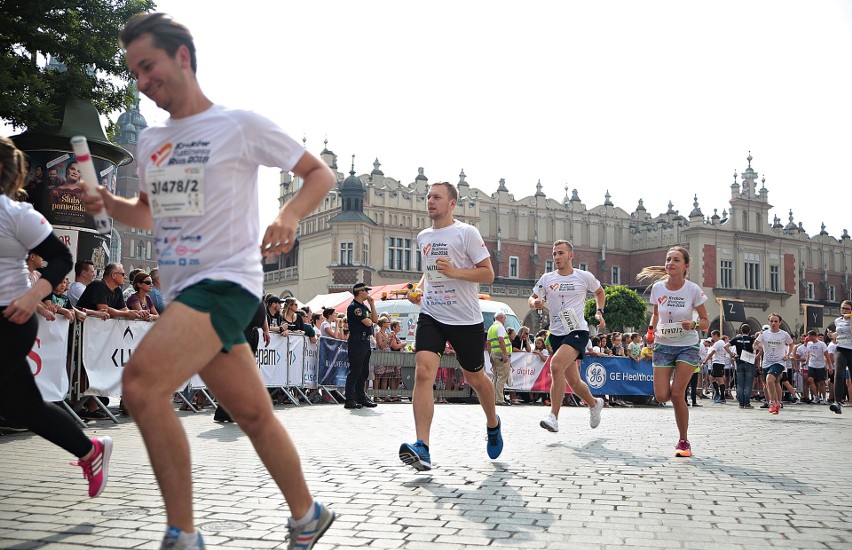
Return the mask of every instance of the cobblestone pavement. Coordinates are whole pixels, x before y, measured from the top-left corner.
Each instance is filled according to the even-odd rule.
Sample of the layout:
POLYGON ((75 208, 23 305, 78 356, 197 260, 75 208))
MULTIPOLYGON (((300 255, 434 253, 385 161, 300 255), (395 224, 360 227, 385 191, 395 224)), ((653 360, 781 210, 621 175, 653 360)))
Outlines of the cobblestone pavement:
MULTIPOLYGON (((847 466, 852 455, 852 408, 837 416, 824 406, 788 405, 779 415, 710 403, 692 411, 690 437, 696 454, 687 460, 673 457, 676 435, 672 408, 604 409, 601 427, 591 431, 585 409, 563 408, 559 433, 550 433, 537 426, 547 411, 543 406, 499 407, 506 446, 501 458, 491 462, 485 452, 484 417, 478 405, 436 405, 431 448, 434 470, 427 475, 402 465, 396 456, 400 442, 414 440, 411 404, 384 404, 373 410, 348 411, 334 405, 276 407, 276 415, 288 426, 300 449, 305 472, 315 496, 335 510, 339 517, 317 548, 578 548, 763 548, 852 548, 852 472, 847 466)), ((100 420, 87 431, 92 435, 110 435, 115 441, 109 486, 101 497, 87 500, 84 480, 63 451, 30 434, 0 436, 0 547, 7 549, 52 548, 157 548, 164 528, 164 510, 138 431, 130 420, 117 425, 100 420)), ((242 432, 234 425, 216 425, 209 410, 198 414, 180 413, 190 440, 194 459, 195 516, 211 548, 285 548, 287 508, 242 432)))

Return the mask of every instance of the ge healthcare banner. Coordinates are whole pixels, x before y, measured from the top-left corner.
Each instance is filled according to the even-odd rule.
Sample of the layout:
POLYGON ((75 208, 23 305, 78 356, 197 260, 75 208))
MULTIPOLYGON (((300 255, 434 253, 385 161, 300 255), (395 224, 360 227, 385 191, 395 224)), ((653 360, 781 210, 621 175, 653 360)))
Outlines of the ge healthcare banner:
MULTIPOLYGON (((653 367, 650 361, 637 362, 629 358, 621 357, 589 357, 582 360, 580 367, 580 377, 587 384, 594 395, 653 395, 653 367)), ((506 389, 518 391, 549 392, 552 381, 549 364, 551 357, 545 363, 535 354, 524 352, 514 352, 511 357, 512 371, 506 389)), ((488 355, 486 354, 486 372, 492 377, 493 370, 488 355)), ((573 392, 566 383, 566 392, 573 392)))

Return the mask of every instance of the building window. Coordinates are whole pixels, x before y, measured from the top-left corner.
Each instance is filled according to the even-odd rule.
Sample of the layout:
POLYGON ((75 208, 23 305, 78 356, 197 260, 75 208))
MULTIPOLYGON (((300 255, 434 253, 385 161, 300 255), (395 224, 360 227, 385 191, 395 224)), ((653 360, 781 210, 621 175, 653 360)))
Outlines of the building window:
POLYGON ((611 284, 616 285, 620 285, 620 267, 618 266, 612 266, 611 269, 611 284))
POLYGON ((391 270, 411 271, 412 240, 403 238, 388 237, 387 263, 387 268, 391 270))
POLYGON ((350 242, 344 242, 340 244, 340 258, 339 265, 353 265, 354 261, 354 243, 350 242))
POLYGON ((834 285, 829 285, 828 288, 828 301, 835 302, 836 300, 836 290, 834 285))
POLYGON ((761 288, 760 279, 760 260, 759 255, 752 253, 744 253, 744 276, 745 288, 753 290, 758 290, 761 288))
POLYGON ((814 283, 810 282, 807 282, 807 299, 810 300, 814 300, 815 298, 815 290, 814 283))
POLYGON ((519 266, 519 258, 515 256, 509 256, 509 278, 518 278, 519 266))
POLYGON ((578 268, 579 269, 584 271, 588 271, 588 264, 584 263, 579 263, 578 268))
POLYGON ((369 260, 369 245, 368 243, 364 243, 362 247, 362 265, 370 265, 369 260))
POLYGON ((720 279, 720 284, 721 288, 733 288, 733 260, 721 260, 720 267, 721 274, 720 279))
POLYGON ((771 265, 770 268, 770 290, 773 292, 780 292, 781 288, 780 283, 780 267, 777 265, 771 265))
POLYGON ((553 260, 546 260, 545 263, 545 272, 550 272, 554 270, 554 265, 553 260))

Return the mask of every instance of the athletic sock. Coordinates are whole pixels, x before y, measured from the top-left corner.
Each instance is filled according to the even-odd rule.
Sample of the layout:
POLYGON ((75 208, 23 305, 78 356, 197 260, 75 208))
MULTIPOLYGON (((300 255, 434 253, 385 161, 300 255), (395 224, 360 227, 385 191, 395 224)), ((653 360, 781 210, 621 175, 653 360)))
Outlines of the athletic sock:
POLYGON ((725 386, 724 384, 720 384, 719 386, 720 392, 720 397, 721 399, 725 399, 725 386))
POLYGON ((719 385, 715 380, 713 383, 714 394, 714 398, 715 397, 719 395, 719 385))
POLYGON ((314 502, 312 501, 308 510, 307 514, 302 518, 295 520, 295 527, 298 527, 306 525, 314 519, 314 502))

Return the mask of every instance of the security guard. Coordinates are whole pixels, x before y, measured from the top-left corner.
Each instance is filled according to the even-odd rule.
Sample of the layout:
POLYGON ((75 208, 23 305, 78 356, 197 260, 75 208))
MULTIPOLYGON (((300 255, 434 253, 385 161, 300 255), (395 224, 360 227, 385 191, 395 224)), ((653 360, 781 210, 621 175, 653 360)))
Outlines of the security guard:
POLYGON ((372 408, 378 405, 369 399, 365 391, 365 384, 369 374, 369 362, 371 354, 370 337, 373 333, 373 326, 377 321, 377 315, 374 305, 374 299, 369 295, 370 287, 363 283, 359 283, 353 286, 352 292, 355 297, 347 309, 347 320, 349 329, 348 344, 349 371, 346 379, 345 402, 345 409, 358 409, 362 407, 372 408))

